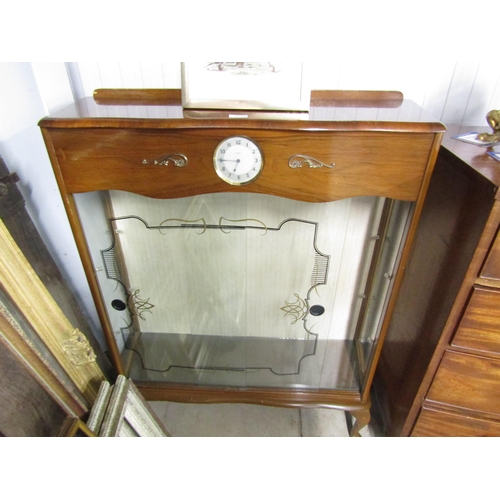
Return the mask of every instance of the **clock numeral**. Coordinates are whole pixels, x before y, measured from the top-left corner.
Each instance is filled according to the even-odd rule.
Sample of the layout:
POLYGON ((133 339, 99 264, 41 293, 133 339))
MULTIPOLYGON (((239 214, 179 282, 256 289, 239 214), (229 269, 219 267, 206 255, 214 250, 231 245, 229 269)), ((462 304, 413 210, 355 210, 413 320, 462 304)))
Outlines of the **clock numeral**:
POLYGON ((255 163, 258 163, 259 160, 256 156, 255 161, 255 163))
POLYGON ((248 173, 246 175, 248 179, 250 176, 250 174, 248 173))
POLYGON ((239 145, 241 145, 241 140, 236 140, 236 144, 239 145))
MULTIPOLYGON (((223 154, 225 153, 225 149, 221 149, 220 153, 221 151, 221 154, 223 154)), ((221 159, 220 161, 222 161, 221 159)))
POLYGON ((229 142, 228 142, 226 147, 230 148, 231 147, 231 143, 229 142))

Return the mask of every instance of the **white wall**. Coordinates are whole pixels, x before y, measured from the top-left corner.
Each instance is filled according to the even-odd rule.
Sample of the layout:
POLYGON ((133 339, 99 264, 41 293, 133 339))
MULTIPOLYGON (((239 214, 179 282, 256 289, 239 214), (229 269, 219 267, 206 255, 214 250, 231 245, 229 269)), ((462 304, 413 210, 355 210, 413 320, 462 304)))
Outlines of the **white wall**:
POLYGON ((90 324, 98 336, 97 318, 77 251, 40 130, 37 124, 40 119, 55 110, 74 101, 66 68, 64 63, 0 63, 0 153, 10 171, 15 171, 21 179, 17 184, 25 199, 28 212, 52 255, 77 297, 85 306, 90 324))
MULTIPOLYGON (((500 66, 491 62, 435 60, 427 61, 411 59, 407 60, 400 60, 336 62, 309 62, 305 67, 314 89, 343 89, 398 90, 403 92, 404 96, 420 105, 435 118, 448 125, 459 124, 470 126, 486 125, 485 116, 488 111, 494 108, 500 108, 500 66)), ((73 80, 78 97, 91 96, 95 88, 149 88, 161 87, 168 88, 181 88, 180 62, 142 62, 110 63, 87 62, 71 64, 73 80)))
MULTIPOLYGON (((26 199, 29 212, 53 256, 94 321, 96 317, 77 252, 37 123, 42 117, 77 98, 92 95, 93 89, 101 87, 158 87, 181 88, 180 62, 116 63, 83 62, 73 63, 13 63, 0 63, 0 151, 10 170, 17 172, 21 179, 19 186, 26 199)), ((500 65, 493 63, 441 61, 425 62, 412 60, 393 62, 320 62, 308 63, 307 69, 314 89, 381 89, 402 91, 406 98, 413 100, 446 125, 461 124, 472 127, 486 124, 484 117, 489 109, 500 109, 500 65)))

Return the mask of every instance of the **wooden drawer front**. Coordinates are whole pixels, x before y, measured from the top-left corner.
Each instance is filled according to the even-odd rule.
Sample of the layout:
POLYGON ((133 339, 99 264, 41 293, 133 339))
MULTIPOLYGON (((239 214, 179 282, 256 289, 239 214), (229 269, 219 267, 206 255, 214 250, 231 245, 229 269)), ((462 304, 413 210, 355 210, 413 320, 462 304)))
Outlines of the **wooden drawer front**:
POLYGON ((480 351, 500 354, 500 290, 490 289, 490 290, 475 288, 464 315, 453 340, 452 345, 480 351))
POLYGON ((500 414, 500 361, 467 354, 462 354, 446 351, 426 399, 432 401, 483 412, 500 414))
POLYGON ((434 134, 421 134, 382 132, 297 131, 217 129, 156 130, 143 129, 50 129, 50 135, 62 176, 70 193, 110 189, 134 191, 139 194, 158 198, 190 196, 196 194, 226 191, 240 191, 264 193, 315 202, 364 195, 384 196, 404 200, 415 200, 418 195, 434 138, 434 134), (236 134, 249 136, 259 144, 264 154, 265 164, 263 172, 255 182, 243 187, 232 187, 220 180, 214 171, 212 160, 215 147, 223 139, 236 134), (143 159, 151 161, 173 153, 181 153, 188 157, 188 165, 184 168, 143 164, 143 159), (306 155, 333 167, 311 168, 304 164, 301 168, 290 168, 289 159, 294 155, 306 155))
POLYGON ((500 422, 493 421, 454 414, 424 408, 421 412, 416 424, 411 435, 413 437, 431 437, 435 436, 446 437, 464 437, 468 436, 477 437, 489 437, 500 436, 500 422))
POLYGON ((493 247, 491 249, 480 274, 481 278, 494 279, 500 279, 500 232, 496 237, 493 247))

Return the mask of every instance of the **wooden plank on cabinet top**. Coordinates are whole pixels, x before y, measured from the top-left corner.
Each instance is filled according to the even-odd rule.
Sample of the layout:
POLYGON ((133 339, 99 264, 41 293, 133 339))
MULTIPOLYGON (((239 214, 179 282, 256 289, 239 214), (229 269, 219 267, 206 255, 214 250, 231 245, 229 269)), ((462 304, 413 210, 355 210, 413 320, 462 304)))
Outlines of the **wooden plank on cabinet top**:
POLYGON ((496 289, 485 289, 475 287, 468 305, 454 338, 452 341, 453 346, 466 348, 487 353, 493 353, 500 354, 500 290, 496 289))
MULTIPOLYGON (((106 105, 178 105, 182 105, 182 93, 180 88, 99 88, 94 90, 93 97, 97 104, 106 105)), ((403 94, 397 91, 323 90, 311 90, 311 105, 316 106, 334 106, 341 107, 345 106, 354 107, 399 107, 404 99, 403 94)))
POLYGON ((421 412, 411 436, 414 437, 491 437, 500 436, 500 422, 492 420, 461 415, 437 410, 433 409, 423 408, 421 412))
POLYGON ((490 359, 478 356, 447 351, 444 355, 442 361, 426 399, 430 401, 491 414, 500 414, 500 367, 500 360, 490 359))

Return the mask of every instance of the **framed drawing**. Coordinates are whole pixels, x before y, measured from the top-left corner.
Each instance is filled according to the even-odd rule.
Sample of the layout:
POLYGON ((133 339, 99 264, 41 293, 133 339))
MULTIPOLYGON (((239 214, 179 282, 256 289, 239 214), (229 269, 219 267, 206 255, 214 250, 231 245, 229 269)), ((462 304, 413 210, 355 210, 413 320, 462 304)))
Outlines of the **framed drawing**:
POLYGON ((310 102, 310 88, 307 83, 304 72, 303 63, 261 62, 184 62, 182 66, 182 103, 184 108, 205 109, 237 109, 279 111, 297 111, 308 112, 310 102))

